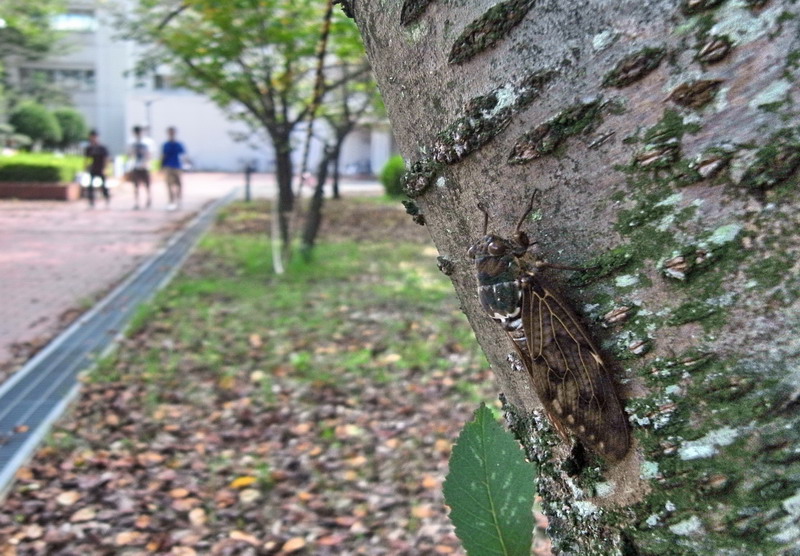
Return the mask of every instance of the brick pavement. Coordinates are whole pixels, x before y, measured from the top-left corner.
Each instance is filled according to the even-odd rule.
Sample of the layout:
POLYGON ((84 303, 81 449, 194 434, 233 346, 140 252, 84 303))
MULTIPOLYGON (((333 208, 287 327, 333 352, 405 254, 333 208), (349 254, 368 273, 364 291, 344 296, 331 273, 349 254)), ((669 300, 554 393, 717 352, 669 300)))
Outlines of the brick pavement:
POLYGON ((111 204, 106 209, 102 199, 92 211, 85 200, 73 202, 0 200, 0 383, 36 351, 159 248, 170 235, 207 203, 226 194, 234 187, 243 185, 241 174, 216 174, 190 173, 185 176, 183 208, 179 211, 166 211, 167 193, 160 176, 155 177, 152 209, 134 211, 132 186, 126 183, 113 189, 111 204))

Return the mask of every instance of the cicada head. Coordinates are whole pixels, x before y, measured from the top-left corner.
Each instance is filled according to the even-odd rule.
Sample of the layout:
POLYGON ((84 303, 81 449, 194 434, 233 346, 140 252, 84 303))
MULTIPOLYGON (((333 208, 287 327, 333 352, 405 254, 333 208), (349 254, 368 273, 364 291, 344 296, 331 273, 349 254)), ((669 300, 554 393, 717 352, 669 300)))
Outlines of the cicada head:
POLYGON ((524 220, 532 209, 533 197, 530 204, 517 225, 513 239, 507 239, 497 235, 487 233, 489 215, 485 207, 481 203, 477 206, 484 214, 484 236, 469 248, 468 256, 476 262, 480 284, 495 283, 504 280, 514 280, 518 277, 519 265, 516 260, 523 256, 531 245, 527 235, 521 228, 524 220))
POLYGON ((489 215, 485 207, 479 204, 478 208, 484 213, 484 236, 469 248, 468 255, 476 264, 479 297, 484 310, 497 321, 505 322, 518 316, 521 297, 519 280, 525 273, 525 266, 519 259, 526 253, 530 245, 527 235, 521 229, 524 220, 530 212, 533 201, 533 196, 530 205, 517 225, 513 239, 509 239, 493 234, 487 233, 489 215))

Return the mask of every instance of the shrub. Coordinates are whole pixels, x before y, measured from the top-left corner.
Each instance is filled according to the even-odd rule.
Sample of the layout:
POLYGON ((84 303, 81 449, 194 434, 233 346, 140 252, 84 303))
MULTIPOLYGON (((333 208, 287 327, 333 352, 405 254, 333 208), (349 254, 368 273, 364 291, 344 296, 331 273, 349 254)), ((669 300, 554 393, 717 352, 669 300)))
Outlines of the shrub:
POLYGON ((402 178, 405 172, 405 165, 402 157, 398 155, 394 155, 388 160, 382 169, 379 177, 382 184, 384 186, 385 192, 388 196, 397 197, 404 195, 402 184, 402 178))
POLYGON ((54 115, 41 105, 33 102, 26 102, 19 105, 11 114, 8 122, 14 127, 16 132, 27 136, 35 142, 39 142, 48 145, 55 145, 59 144, 62 138, 62 132, 58 121, 54 115))
POLYGON ((8 156, 0 156, 0 182, 74 182, 75 175, 83 168, 83 159, 79 156, 63 156, 41 153, 22 153, 8 156))
POLYGON ((88 126, 82 114, 73 108, 64 107, 53 110, 53 114, 58 122, 62 132, 62 139, 58 145, 62 148, 67 148, 76 144, 85 139, 88 133, 88 126))

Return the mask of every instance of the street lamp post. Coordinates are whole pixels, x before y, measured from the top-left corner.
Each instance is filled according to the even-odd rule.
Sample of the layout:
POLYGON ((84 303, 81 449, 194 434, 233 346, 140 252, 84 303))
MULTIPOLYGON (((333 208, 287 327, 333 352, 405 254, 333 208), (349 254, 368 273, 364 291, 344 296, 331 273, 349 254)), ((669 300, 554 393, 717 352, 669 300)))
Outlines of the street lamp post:
POLYGON ((143 102, 145 106, 145 117, 148 133, 151 137, 153 132, 152 124, 152 120, 151 107, 153 103, 157 102, 160 98, 145 98, 143 102))

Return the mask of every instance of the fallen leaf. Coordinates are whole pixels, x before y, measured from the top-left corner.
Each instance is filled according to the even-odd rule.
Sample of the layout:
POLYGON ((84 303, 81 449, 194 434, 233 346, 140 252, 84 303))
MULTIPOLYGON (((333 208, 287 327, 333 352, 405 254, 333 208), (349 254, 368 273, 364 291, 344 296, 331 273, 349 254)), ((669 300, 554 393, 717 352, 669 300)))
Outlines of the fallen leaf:
POLYGON ((351 467, 360 467, 366 464, 368 461, 366 457, 362 455, 360 455, 348 459, 347 462, 351 467))
POLYGON ((115 546, 127 546, 144 544, 145 540, 145 536, 143 533, 136 531, 123 531, 118 533, 115 537, 115 546))
POLYGON ((189 512, 189 520, 192 525, 197 526, 201 526, 205 524, 207 520, 207 516, 205 511, 201 508, 195 508, 189 512))
POLYGON ((187 489, 183 488, 175 488, 169 491, 170 496, 174 499, 178 499, 187 497, 191 493, 187 489))
POLYGON ((198 498, 190 497, 188 498, 176 499, 172 501, 171 507, 175 510, 181 512, 187 512, 201 504, 201 502, 198 498))
POLYGON ((225 375, 220 377, 217 383, 219 388, 225 390, 230 390, 234 388, 236 384, 236 377, 233 375, 225 375))
POLYGON ((239 496, 239 500, 243 503, 247 504, 255 501, 261 498, 261 494, 258 490, 254 489, 245 489, 240 492, 239 496))
POLYGON ((402 360, 402 355, 395 353, 389 353, 380 358, 378 362, 385 365, 388 364, 396 363, 402 360))
POLYGON ((16 473, 16 479, 19 480, 26 481, 33 480, 33 474, 30 468, 26 467, 21 467, 16 473))
POLYGON ((310 423, 301 423, 296 425, 292 428, 292 432, 296 435, 300 436, 308 434, 312 429, 313 425, 310 423))
POLYGON ((64 506, 68 506, 72 505, 78 501, 81 497, 80 493, 76 491, 65 491, 57 496, 56 500, 58 504, 64 506))
POLYGON ((257 478, 252 476, 242 476, 235 479, 231 482, 229 486, 233 488, 239 489, 244 488, 253 484, 257 481, 257 478))
POLYGON ((452 446, 450 441, 442 439, 437 439, 434 445, 434 449, 439 452, 445 454, 450 453, 452 446))
POLYGON ((433 516, 434 512, 429 504, 421 504, 413 507, 411 512, 412 516, 420 519, 429 518, 433 516))
POLYGON ((147 467, 155 465, 163 462, 165 457, 156 452, 151 451, 142 453, 136 456, 136 461, 141 465, 147 467))
POLYGON ((342 535, 333 534, 322 537, 316 540, 316 544, 322 546, 334 546, 340 544, 347 538, 342 535))
POLYGON ((260 544, 258 539, 254 536, 245 532, 237 530, 230 531, 229 537, 235 540, 240 540, 256 546, 260 544))
POLYGON ((93 508, 89 507, 85 507, 80 509, 71 515, 69 521, 75 523, 90 521, 96 517, 96 512, 93 508))
POLYGON ((305 547, 306 543, 302 537, 293 537, 286 542, 282 547, 282 551, 287 553, 291 553, 299 550, 305 547))
POLYGON ((252 348, 259 348, 263 346, 263 341, 260 335, 258 334, 254 333, 249 336, 249 343, 252 348))
POLYGON ((26 527, 24 531, 24 536, 29 539, 37 539, 41 538, 45 530, 40 526, 36 524, 33 524, 26 527))

